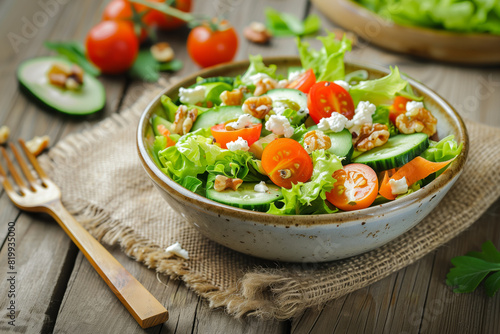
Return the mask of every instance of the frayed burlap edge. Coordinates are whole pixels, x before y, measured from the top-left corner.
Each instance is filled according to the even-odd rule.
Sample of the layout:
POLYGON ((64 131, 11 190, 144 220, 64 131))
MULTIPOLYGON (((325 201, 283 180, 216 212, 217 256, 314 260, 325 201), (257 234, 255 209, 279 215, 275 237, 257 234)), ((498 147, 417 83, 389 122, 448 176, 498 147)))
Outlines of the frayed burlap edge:
MULTIPOLYGON (((407 244, 407 240, 402 237, 378 249, 358 257, 355 265, 349 260, 339 261, 332 265, 336 270, 325 284, 316 284, 316 288, 310 289, 310 278, 287 277, 287 271, 279 269, 257 268, 245 274, 235 287, 223 291, 204 278, 202 274, 191 272, 184 260, 167 256, 162 248, 137 233, 132 228, 121 225, 119 221, 114 221, 105 209, 90 205, 83 205, 76 199, 64 199, 64 203, 68 209, 85 228, 100 241, 110 245, 119 244, 127 255, 141 262, 160 273, 182 279, 194 292, 208 300, 211 308, 224 307, 229 314, 238 317, 250 315, 268 319, 274 318, 281 320, 288 319, 299 315, 306 309, 340 297, 384 278, 416 261, 465 230, 490 206, 497 197, 492 194, 491 198, 484 198, 469 210, 464 211, 462 216, 456 217, 458 223, 443 228, 442 238, 429 240, 427 231, 419 225, 412 230, 413 243, 418 248, 410 253, 401 251, 407 244), (383 255, 382 261, 371 261, 367 258, 376 258, 383 255), (350 279, 346 279, 341 273, 349 272, 350 279), (393 255, 403 253, 402 257, 393 255)), ((161 90, 158 86, 154 86, 129 108, 102 121, 94 127, 81 133, 71 135, 61 141, 46 155, 39 159, 46 170, 57 170, 58 161, 63 161, 70 152, 74 154, 111 136, 110 127, 136 125, 140 114, 146 106, 161 90)))

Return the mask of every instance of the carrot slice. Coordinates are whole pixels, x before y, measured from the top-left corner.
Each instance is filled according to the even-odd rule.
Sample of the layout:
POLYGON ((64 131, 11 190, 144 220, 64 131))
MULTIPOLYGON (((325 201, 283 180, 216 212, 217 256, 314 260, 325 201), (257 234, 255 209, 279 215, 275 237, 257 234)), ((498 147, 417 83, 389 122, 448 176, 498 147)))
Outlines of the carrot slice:
POLYGON ((173 141, 170 137, 170 131, 162 124, 160 124, 156 126, 161 135, 162 135, 167 138, 167 143, 166 147, 174 146, 175 145, 175 141, 173 141))
POLYGON ((397 196, 392 194, 392 189, 389 183, 389 179, 397 180, 401 179, 405 176, 408 187, 410 185, 447 166, 453 159, 443 162, 432 162, 418 156, 401 167, 395 174, 389 177, 387 171, 385 172, 384 177, 379 190, 379 194, 387 199, 394 200, 397 196))

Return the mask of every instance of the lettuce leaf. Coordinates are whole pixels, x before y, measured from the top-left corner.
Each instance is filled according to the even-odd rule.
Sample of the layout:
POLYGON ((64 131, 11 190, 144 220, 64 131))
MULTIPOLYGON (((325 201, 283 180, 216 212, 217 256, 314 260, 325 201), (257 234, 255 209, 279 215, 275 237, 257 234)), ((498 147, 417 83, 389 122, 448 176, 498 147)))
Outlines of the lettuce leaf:
POLYGON ((368 101, 376 105, 385 104, 391 104, 396 94, 402 91, 407 92, 407 87, 409 83, 401 77, 398 67, 392 68, 391 66, 391 73, 381 78, 372 80, 363 81, 351 87, 349 92, 353 99, 355 106, 361 101, 368 101))
POLYGON ((454 158, 460 154, 463 147, 463 142, 459 145, 454 139, 454 135, 449 135, 438 142, 430 141, 429 147, 420 155, 424 158, 430 161, 435 162, 442 162, 450 160, 454 158))
POLYGON ((373 123, 386 124, 389 130, 390 136, 393 136, 399 133, 398 129, 395 126, 391 121, 390 122, 389 115, 390 111, 388 106, 381 105, 376 107, 375 113, 372 115, 372 119, 373 123))
POLYGON ((345 78, 344 57, 344 53, 351 50, 351 41, 344 36, 341 41, 335 40, 335 34, 330 33, 326 36, 316 38, 322 42, 323 46, 319 51, 309 48, 309 43, 302 42, 300 38, 296 40, 303 69, 313 69, 314 72, 318 81, 327 81, 342 80, 345 78))
POLYGON ((266 24, 273 36, 301 36, 313 34, 319 30, 321 26, 321 21, 317 15, 310 15, 303 21, 290 14, 280 12, 270 7, 265 9, 266 20, 266 24))
POLYGON ((449 0, 445 1, 429 0, 403 0, 399 1, 389 0, 355 0, 385 18, 393 21, 399 24, 406 25, 421 26, 436 29, 444 29, 459 32, 485 32, 495 34, 500 34, 500 2, 493 0, 449 0))
POLYGON ((326 197, 325 193, 332 190, 335 180, 332 175, 337 170, 342 168, 341 162, 335 155, 331 155, 323 150, 318 150, 313 152, 312 156, 314 168, 311 180, 305 183, 300 182, 293 185, 291 189, 283 189, 282 191, 284 198, 278 204, 280 207, 272 203, 268 213, 280 215, 313 214, 332 213, 337 211, 329 208, 325 201, 326 197))
POLYGON ((241 76, 240 80, 242 84, 248 85, 253 84, 250 79, 251 76, 259 73, 263 73, 268 75, 273 78, 276 78, 276 72, 277 66, 273 64, 267 67, 263 62, 263 59, 261 55, 249 55, 250 65, 246 72, 241 76))

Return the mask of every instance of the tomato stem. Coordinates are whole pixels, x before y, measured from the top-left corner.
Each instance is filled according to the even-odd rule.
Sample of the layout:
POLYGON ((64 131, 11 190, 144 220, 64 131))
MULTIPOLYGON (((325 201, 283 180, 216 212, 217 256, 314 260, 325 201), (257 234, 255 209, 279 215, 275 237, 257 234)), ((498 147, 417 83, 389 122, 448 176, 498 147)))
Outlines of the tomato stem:
POLYGON ((149 8, 154 9, 167 15, 178 18, 184 21, 189 23, 190 22, 195 21, 195 17, 189 13, 184 12, 176 8, 172 7, 165 3, 155 3, 144 0, 128 0, 131 2, 141 4, 149 8))

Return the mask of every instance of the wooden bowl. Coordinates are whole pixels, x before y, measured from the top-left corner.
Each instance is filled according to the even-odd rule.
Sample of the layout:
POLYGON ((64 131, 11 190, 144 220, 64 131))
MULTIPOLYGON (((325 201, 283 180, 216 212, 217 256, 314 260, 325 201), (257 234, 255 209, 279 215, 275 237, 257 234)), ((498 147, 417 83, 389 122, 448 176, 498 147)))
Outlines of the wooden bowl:
MULTIPOLYGON (((235 76, 245 72, 249 65, 249 61, 242 61, 210 68, 195 74, 166 89, 147 106, 140 120, 137 133, 137 145, 140 160, 146 172, 167 203, 201 233, 212 240, 232 249, 246 254, 272 260, 299 262, 320 262, 340 259, 360 254, 381 246, 403 234, 418 223, 435 208, 457 179, 462 170, 466 160, 468 148, 468 136, 463 122, 458 114, 444 99, 422 84, 412 80, 408 80, 418 95, 423 96, 425 105, 438 120, 438 138, 453 134, 458 143, 464 145, 463 151, 452 163, 447 170, 428 185, 413 193, 395 201, 357 211, 318 215, 290 216, 281 216, 241 209, 216 202, 192 192, 183 187, 164 174, 152 159, 150 148, 154 139, 149 120, 156 113, 161 109, 160 96, 165 94, 175 99, 180 87, 186 87, 196 82, 196 77, 235 76)), ((300 66, 300 60, 294 57, 265 58, 265 64, 277 64, 279 73, 286 74, 289 66, 300 66)), ((389 70, 352 63, 346 63, 346 72, 363 69, 368 71, 370 80, 388 75, 389 70)))
POLYGON ((392 51, 445 62, 474 65, 487 65, 500 64, 500 35, 482 34, 456 33, 443 30, 437 30, 412 26, 404 26, 388 21, 357 3, 349 0, 312 0, 315 6, 334 22, 347 30, 352 31, 361 37, 367 42, 392 51))

